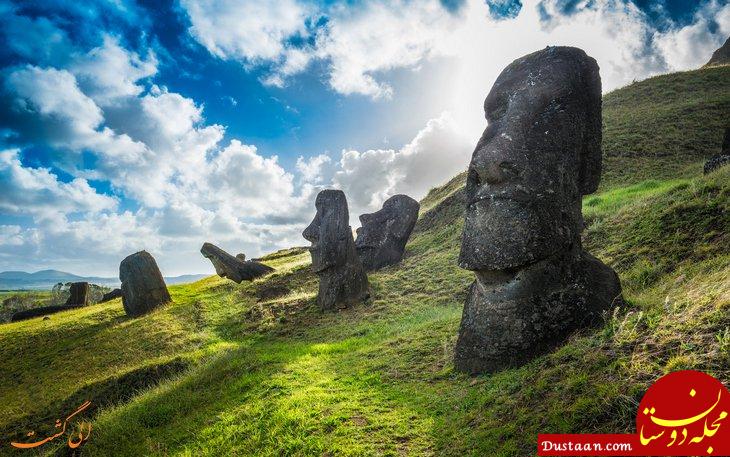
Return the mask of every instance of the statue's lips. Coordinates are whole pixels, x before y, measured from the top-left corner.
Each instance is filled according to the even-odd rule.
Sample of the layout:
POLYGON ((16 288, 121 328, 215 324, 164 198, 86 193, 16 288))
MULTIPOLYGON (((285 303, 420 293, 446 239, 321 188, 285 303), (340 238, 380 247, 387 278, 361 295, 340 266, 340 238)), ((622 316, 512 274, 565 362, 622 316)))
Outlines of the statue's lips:
POLYGON ((469 200, 467 207, 470 208, 484 202, 503 200, 521 203, 528 203, 534 200, 534 197, 525 191, 517 189, 510 189, 496 192, 488 191, 489 192, 478 191, 476 195, 469 200))

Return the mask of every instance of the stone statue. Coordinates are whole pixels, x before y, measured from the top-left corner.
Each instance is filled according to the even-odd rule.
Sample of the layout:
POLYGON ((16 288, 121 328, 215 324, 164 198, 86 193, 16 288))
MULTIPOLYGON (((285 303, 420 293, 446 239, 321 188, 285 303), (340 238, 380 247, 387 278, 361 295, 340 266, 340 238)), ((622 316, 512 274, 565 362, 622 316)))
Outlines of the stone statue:
POLYGON ((415 200, 403 194, 391 197, 385 201, 381 210, 370 214, 364 214, 359 217, 362 226, 357 229, 356 249, 366 271, 376 270, 386 266, 396 264, 402 259, 406 244, 418 218, 420 204, 415 200))
POLYGON ((599 323, 602 313, 621 299, 621 286, 616 272, 582 249, 580 236, 583 226, 581 207, 582 196, 594 192, 599 185, 601 168, 601 86, 598 64, 580 49, 568 47, 550 47, 515 60, 498 77, 484 104, 488 125, 476 147, 469 167, 466 187, 467 205, 459 264, 462 268, 475 271, 476 279, 470 288, 463 314, 455 352, 455 365, 458 370, 474 373, 491 372, 507 367, 519 365, 564 341, 573 330, 599 323))
POLYGON ((369 297, 368 280, 356 251, 352 233, 349 223, 349 213, 345 195, 342 191, 326 189, 317 194, 315 205, 317 211, 313 221, 303 232, 303 237, 312 243, 310 250, 312 261, 312 269, 320 278, 318 302, 322 310, 333 310, 346 307, 363 301, 369 297))
POLYGON ((65 306, 85 306, 89 304, 90 287, 88 282, 75 282, 70 284, 69 294, 70 294, 66 302, 65 301, 65 306))
POLYGON ((126 314, 131 317, 139 316, 152 310, 160 305, 172 301, 161 273, 153 257, 147 251, 140 251, 125 258, 120 264, 120 270, 119 277, 121 281, 122 301, 126 314))
POLYGON ((210 243, 206 242, 202 246, 200 251, 202 255, 210 260, 219 276, 240 283, 244 280, 251 280, 274 271, 271 267, 255 261, 245 261, 245 254, 238 254, 235 258, 220 248, 210 243))

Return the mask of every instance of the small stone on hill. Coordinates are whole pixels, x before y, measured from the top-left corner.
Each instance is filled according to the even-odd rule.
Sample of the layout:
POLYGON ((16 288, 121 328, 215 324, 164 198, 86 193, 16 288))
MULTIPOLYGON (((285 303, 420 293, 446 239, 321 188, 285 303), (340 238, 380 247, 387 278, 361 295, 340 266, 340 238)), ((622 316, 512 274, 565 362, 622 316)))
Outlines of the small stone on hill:
POLYGON ((704 165, 704 174, 707 174, 716 170, 726 165, 730 164, 730 126, 725 131, 724 138, 721 150, 721 153, 714 156, 707 161, 704 165))

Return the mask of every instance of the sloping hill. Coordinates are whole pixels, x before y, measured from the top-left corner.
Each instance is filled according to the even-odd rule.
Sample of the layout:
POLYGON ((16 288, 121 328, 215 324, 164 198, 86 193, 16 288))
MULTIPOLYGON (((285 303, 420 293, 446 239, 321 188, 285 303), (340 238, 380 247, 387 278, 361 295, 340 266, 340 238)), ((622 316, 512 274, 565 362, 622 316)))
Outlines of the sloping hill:
POLYGON ((604 165, 601 188, 605 189, 620 184, 634 183, 642 180, 692 176, 698 173, 704 160, 719 152, 725 128, 730 126, 730 66, 721 66, 658 76, 630 85, 605 95, 603 99, 604 134, 603 139, 604 165))
MULTIPOLYGON (((474 378, 452 372, 453 349, 466 290, 474 275, 456 267, 463 217, 463 179, 460 175, 422 200, 422 213, 401 264, 370 275, 374 298, 370 303, 334 314, 320 314, 315 305, 317 278, 308 270, 309 256, 304 249, 292 249, 263 258, 277 273, 242 286, 216 277, 172 288, 173 303, 141 318, 126 319, 118 300, 40 319, 0 326, 0 439, 19 438, 31 428, 40 434, 53 429, 53 421, 89 398, 93 403, 94 432, 83 453, 90 455, 534 455, 537 433, 564 432, 618 433, 632 430, 638 401, 649 384, 668 371, 692 367, 728 381, 730 371, 730 166, 707 176, 688 174, 701 154, 696 153, 680 175, 661 169, 662 175, 634 184, 605 184, 600 192, 583 200, 586 226, 584 241, 589 250, 614 267, 621 277, 628 306, 607 317, 602 328, 574 335, 565 345, 521 368, 474 378)), ((617 160, 637 158, 658 169, 664 158, 615 156, 617 160)), ((627 170, 627 182, 641 181, 643 170, 627 170)))

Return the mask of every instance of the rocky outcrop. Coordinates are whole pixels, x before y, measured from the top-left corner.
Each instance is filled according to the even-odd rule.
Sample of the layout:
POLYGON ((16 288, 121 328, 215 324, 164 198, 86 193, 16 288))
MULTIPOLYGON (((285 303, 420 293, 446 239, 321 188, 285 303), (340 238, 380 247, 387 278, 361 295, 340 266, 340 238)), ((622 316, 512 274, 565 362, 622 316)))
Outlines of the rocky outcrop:
POLYGON ((238 254, 238 256, 234 257, 218 247, 210 243, 206 242, 202 246, 200 251, 202 255, 210 260, 219 276, 230 279, 238 284, 245 280, 251 280, 274 271, 271 267, 255 261, 245 261, 238 257, 244 254, 238 254))
POLYGON ((366 300, 369 295, 368 279, 356 251, 351 229, 349 225, 349 213, 346 199, 343 191, 326 189, 318 194, 315 204, 317 212, 312 222, 303 232, 303 237, 311 242, 310 253, 312 260, 312 269, 319 277, 320 281, 317 302, 322 310, 333 310, 347 307, 366 300))
POLYGON ((121 262, 119 277, 121 281, 122 301, 126 314, 131 317, 140 316, 172 300, 161 273, 153 257, 147 251, 141 251, 127 257, 121 262))
POLYGON ((602 313, 620 300, 621 288, 616 273, 582 249, 580 235, 583 225, 581 210, 582 196, 594 192, 599 184, 601 168, 601 87, 598 64, 580 49, 567 47, 551 47, 516 60, 499 75, 484 104, 488 125, 474 151, 467 175, 465 221, 459 263, 461 267, 475 272, 476 278, 469 291, 462 318, 455 354, 455 365, 458 370, 474 373, 491 372, 523 363, 564 341, 573 330, 598 323, 602 313))
POLYGON ((705 162, 704 167, 704 174, 707 174, 729 164, 730 164, 730 127, 725 129, 723 142, 720 154, 715 155, 705 162))
POLYGON ((420 204, 409 196, 400 194, 392 197, 385 201, 381 210, 368 214, 360 215, 361 227, 357 229, 357 238, 355 242, 357 252, 366 271, 376 270, 386 266, 396 264, 402 259, 406 244, 417 221, 420 204))

